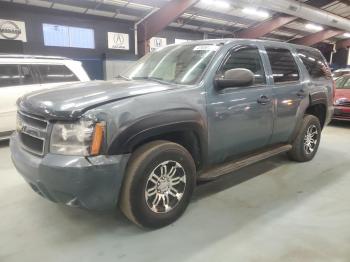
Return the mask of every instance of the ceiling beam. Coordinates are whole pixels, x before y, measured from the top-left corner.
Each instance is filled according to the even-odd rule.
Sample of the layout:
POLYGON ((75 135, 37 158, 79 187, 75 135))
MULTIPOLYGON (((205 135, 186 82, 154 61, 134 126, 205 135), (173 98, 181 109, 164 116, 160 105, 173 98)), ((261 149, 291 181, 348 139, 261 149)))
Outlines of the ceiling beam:
POLYGON ((329 4, 336 1, 337 0, 309 0, 305 2, 304 3, 312 6, 318 8, 320 8, 329 4))
POLYGON ((311 46, 318 43, 328 39, 344 33, 344 31, 338 30, 328 29, 315 33, 311 34, 301 38, 295 39, 291 41, 292 43, 304 45, 309 46, 311 46))
POLYGON ((348 39, 345 39, 337 41, 336 45, 336 49, 349 48, 350 46, 350 38, 346 38, 348 39))
POLYGON ((158 10, 146 18, 143 22, 138 25, 137 32, 139 52, 140 55, 143 55, 149 51, 148 40, 153 37, 160 32, 189 8, 198 2, 200 0, 174 0, 168 2, 164 5, 158 10))
POLYGON ((287 24, 297 19, 297 17, 280 15, 267 21, 265 21, 260 23, 255 26, 248 28, 236 33, 236 37, 241 38, 258 38, 263 36, 287 24))

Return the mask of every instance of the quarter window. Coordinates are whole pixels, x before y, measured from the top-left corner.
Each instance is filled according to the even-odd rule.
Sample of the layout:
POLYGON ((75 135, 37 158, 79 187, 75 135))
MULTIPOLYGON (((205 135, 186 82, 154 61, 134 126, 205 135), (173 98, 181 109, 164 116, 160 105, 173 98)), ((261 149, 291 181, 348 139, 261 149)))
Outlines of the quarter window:
POLYGON ((253 73, 255 77, 254 81, 254 85, 265 84, 266 82, 265 74, 262 63, 258 48, 253 46, 238 46, 232 50, 224 63, 220 72, 222 74, 228 70, 232 69, 241 68, 249 69, 253 73))
POLYGON ((3 87, 20 85, 20 79, 19 70, 17 65, 0 65, 0 87, 3 87))
POLYGON ((41 76, 42 82, 43 83, 67 82, 78 81, 78 79, 74 74, 73 72, 69 70, 66 66, 62 65, 38 65, 38 70, 41 76))
POLYGON ((279 83, 297 81, 299 80, 299 73, 297 65, 294 59, 292 54, 289 50, 281 48, 266 48, 266 50, 268 57, 270 61, 273 77, 275 83, 279 83))
POLYGON ((320 78, 329 79, 331 76, 331 74, 326 63, 326 62, 319 52, 315 51, 305 50, 301 49, 297 50, 298 55, 302 61, 306 68, 311 78, 316 79, 320 78))

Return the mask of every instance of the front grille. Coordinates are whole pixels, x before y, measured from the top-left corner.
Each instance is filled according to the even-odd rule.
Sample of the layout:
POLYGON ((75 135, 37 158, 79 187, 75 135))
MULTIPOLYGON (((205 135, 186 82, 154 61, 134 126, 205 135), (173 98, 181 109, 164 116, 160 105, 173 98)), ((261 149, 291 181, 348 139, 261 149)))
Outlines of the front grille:
POLYGON ((340 109, 335 109, 334 112, 334 116, 337 116, 350 117, 350 113, 349 112, 345 112, 340 109))
POLYGON ((42 156, 44 153, 48 127, 48 121, 42 118, 29 114, 22 112, 18 112, 17 121, 17 129, 21 142, 23 148, 31 153, 42 156))
POLYGON ((350 107, 350 103, 348 100, 347 102, 343 102, 339 103, 339 107, 340 106, 350 107))
POLYGON ((44 151, 44 140, 32 136, 25 133, 19 133, 20 138, 22 143, 22 145, 26 150, 39 155, 42 155, 44 151))

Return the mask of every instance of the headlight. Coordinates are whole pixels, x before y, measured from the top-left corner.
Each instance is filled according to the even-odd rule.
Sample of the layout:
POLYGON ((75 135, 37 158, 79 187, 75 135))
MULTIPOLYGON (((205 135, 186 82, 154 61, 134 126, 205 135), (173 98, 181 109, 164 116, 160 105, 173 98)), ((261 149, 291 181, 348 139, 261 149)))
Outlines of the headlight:
POLYGON ((58 122, 54 124, 51 136, 50 147, 50 152, 55 154, 70 155, 77 155, 84 156, 95 155, 99 154, 102 143, 103 136, 104 130, 104 123, 96 123, 91 120, 83 119, 79 121, 74 123, 58 122))
POLYGON ((340 99, 336 99, 334 103, 334 105, 340 105, 345 103, 349 101, 348 100, 347 98, 338 98, 340 99))

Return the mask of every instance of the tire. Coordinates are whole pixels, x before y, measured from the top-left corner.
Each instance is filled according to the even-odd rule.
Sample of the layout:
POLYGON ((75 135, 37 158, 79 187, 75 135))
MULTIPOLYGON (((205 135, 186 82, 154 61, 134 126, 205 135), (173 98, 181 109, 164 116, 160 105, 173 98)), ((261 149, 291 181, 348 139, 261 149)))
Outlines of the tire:
POLYGON ((166 141, 153 141, 142 146, 133 153, 128 164, 122 188, 119 205, 121 210, 127 218, 139 226, 149 228, 159 228, 170 224, 176 220, 182 215, 189 203, 196 183, 196 170, 194 161, 190 154, 185 148, 178 144, 166 141), (149 192, 149 197, 146 193, 149 192))
POLYGON ((299 162, 304 162, 309 161, 313 159, 318 149, 321 137, 321 131, 322 131, 319 119, 312 115, 304 115, 303 122, 298 134, 294 141, 292 145, 292 149, 288 153, 289 159, 299 162), (311 144, 311 138, 315 142, 311 144), (310 137, 310 134, 312 134, 315 133, 314 135, 310 137))

